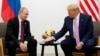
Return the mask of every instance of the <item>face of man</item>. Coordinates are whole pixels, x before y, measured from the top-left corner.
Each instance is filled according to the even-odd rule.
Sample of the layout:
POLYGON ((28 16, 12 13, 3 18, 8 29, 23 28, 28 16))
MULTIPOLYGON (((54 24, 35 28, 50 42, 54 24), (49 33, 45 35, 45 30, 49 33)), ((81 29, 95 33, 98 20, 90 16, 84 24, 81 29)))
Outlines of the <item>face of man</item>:
POLYGON ((24 10, 20 12, 20 17, 22 20, 26 20, 29 14, 28 10, 26 9, 22 9, 24 10))
POLYGON ((78 14, 78 10, 70 9, 68 9, 68 15, 71 16, 69 17, 74 19, 78 14))

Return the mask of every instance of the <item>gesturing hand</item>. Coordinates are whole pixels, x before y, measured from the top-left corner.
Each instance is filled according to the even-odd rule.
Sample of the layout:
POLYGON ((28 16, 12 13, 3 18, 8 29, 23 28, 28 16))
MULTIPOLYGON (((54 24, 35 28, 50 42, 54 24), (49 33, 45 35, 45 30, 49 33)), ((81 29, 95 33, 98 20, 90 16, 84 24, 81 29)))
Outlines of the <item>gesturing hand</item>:
POLYGON ((53 37, 47 37, 44 41, 44 42, 48 42, 56 39, 53 37))

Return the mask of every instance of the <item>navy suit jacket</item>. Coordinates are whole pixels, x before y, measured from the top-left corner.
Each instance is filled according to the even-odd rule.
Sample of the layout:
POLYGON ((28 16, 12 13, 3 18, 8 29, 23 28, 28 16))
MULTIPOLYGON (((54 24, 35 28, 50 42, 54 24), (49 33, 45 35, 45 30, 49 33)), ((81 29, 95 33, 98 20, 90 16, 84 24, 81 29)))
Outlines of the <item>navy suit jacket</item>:
MULTIPOLYGON (((79 32, 80 42, 81 40, 84 44, 88 39, 93 38, 93 23, 90 15, 88 15, 80 13, 79 22, 79 32)), ((68 31, 69 31, 69 37, 67 38, 74 38, 73 35, 73 19, 72 19, 68 16, 66 17, 65 18, 64 23, 62 28, 59 32, 54 35, 54 36, 56 40, 60 38, 68 31)))

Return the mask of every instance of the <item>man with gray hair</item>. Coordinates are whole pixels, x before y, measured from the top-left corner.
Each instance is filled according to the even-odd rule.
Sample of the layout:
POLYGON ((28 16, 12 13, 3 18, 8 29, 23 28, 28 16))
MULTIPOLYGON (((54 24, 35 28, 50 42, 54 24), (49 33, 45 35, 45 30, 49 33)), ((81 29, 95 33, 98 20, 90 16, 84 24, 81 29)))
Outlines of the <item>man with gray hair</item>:
POLYGON ((45 40, 43 41, 47 42, 53 40, 57 40, 63 36, 68 30, 69 32, 69 36, 61 42, 61 47, 64 52, 65 56, 72 56, 72 50, 74 49, 79 50, 83 49, 85 52, 85 56, 92 56, 92 48, 95 44, 95 38, 93 36, 93 24, 91 16, 86 14, 80 13, 79 6, 76 4, 71 4, 70 5, 69 4, 67 8, 68 12, 68 15, 70 16, 65 17, 64 23, 62 28, 59 32, 55 34, 51 37, 47 36, 49 37, 45 40))
POLYGON ((19 47, 20 48, 22 52, 29 52, 29 56, 37 56, 37 40, 33 39, 31 35, 30 28, 30 24, 28 20, 27 19, 27 18, 29 14, 28 9, 26 7, 22 7, 19 12, 18 16, 15 17, 9 20, 7 26, 6 37, 5 35, 6 43, 6 47, 8 48, 8 52, 9 56, 15 56, 16 52, 16 48, 19 47))

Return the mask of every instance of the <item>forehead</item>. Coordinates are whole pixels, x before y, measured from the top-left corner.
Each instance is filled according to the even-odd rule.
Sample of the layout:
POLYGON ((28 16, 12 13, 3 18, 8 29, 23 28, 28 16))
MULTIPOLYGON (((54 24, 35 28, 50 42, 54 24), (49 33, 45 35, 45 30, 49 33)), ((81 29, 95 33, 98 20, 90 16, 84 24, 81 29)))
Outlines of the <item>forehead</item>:
POLYGON ((68 12, 75 12, 75 10, 73 9, 68 9, 68 12))
POLYGON ((28 9, 23 9, 23 12, 27 13, 26 12, 28 13, 28 9))
POLYGON ((67 9, 74 9, 79 7, 78 4, 71 4, 67 6, 67 9))

